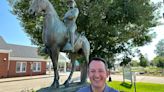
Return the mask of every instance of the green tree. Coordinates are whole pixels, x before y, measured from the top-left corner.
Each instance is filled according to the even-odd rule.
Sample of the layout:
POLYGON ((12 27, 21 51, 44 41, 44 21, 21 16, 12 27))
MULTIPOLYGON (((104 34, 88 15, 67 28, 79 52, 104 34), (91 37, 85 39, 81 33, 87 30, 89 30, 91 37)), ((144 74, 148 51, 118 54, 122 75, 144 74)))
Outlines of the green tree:
POLYGON ((136 60, 132 60, 130 64, 131 64, 132 67, 136 67, 139 66, 139 62, 136 60))
POLYGON ((120 64, 120 66, 127 65, 130 61, 131 63, 131 58, 130 58, 126 56, 126 58, 125 56, 120 64))
POLYGON ((162 75, 164 75, 164 57, 162 56, 156 56, 152 61, 153 65, 154 65, 162 69, 161 72, 162 70, 162 75))
POLYGON ((152 61, 153 65, 161 68, 164 68, 164 57, 160 56, 156 56, 152 61))
POLYGON ((144 57, 145 56, 141 54, 139 60, 141 61, 139 62, 140 66, 145 67, 148 65, 148 60, 144 57))
POLYGON ((164 58, 164 39, 162 39, 157 43, 156 48, 156 50, 155 51, 158 56, 163 56, 164 58))
MULTIPOLYGON (((150 3, 150 0, 76 0, 77 4, 78 9, 79 8, 80 12, 79 16, 77 20, 77 31, 80 32, 84 32, 88 39, 91 45, 91 57, 93 56, 97 56, 102 57, 107 59, 116 57, 116 55, 123 53, 124 57, 128 57, 132 55, 133 55, 131 50, 135 47, 142 46, 150 42, 151 42, 152 36, 152 35, 147 33, 149 33, 149 28, 155 26, 157 23, 157 17, 155 17, 153 13, 157 8, 156 4, 150 3)), ((41 38, 43 16, 39 15, 35 18, 34 19, 32 15, 29 15, 27 11, 29 6, 29 1, 27 0, 20 0, 22 1, 18 3, 14 6, 13 10, 13 14, 17 15, 17 16, 21 23, 24 28, 24 30, 30 37, 33 44, 37 45, 41 48, 43 45, 41 38)), ((66 3, 62 0, 50 0, 50 1, 54 6, 54 7, 57 11, 58 15, 62 18, 64 15, 67 9, 66 7, 66 3)))

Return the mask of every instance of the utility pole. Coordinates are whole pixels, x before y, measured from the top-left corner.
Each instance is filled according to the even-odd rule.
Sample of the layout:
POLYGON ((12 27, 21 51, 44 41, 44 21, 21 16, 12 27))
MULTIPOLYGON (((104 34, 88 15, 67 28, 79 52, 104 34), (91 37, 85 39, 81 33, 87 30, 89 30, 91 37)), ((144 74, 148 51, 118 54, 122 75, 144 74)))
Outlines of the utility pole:
POLYGON ((138 92, 136 90, 136 73, 134 71, 133 75, 134 85, 134 92, 138 92))
MULTIPOLYGON (((164 10, 163 12, 163 19, 164 17, 164 10)), ((164 0, 163 1, 163 8, 164 6, 164 0)))

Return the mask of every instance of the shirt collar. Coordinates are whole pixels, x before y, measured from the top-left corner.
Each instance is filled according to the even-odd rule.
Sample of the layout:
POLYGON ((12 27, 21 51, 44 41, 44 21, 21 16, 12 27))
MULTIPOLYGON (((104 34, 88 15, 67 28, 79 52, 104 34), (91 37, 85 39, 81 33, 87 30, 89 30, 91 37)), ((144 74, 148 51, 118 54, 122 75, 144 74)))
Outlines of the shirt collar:
MULTIPOLYGON (((108 92, 107 85, 105 83, 105 87, 103 91, 104 92, 108 92)), ((89 92, 93 92, 91 85, 88 87, 90 88, 89 92)))

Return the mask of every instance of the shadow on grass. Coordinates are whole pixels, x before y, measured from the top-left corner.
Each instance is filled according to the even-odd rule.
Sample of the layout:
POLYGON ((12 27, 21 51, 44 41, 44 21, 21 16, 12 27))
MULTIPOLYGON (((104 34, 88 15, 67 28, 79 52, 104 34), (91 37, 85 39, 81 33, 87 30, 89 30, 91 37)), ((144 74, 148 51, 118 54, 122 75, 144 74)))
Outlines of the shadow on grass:
POLYGON ((129 89, 132 87, 132 84, 126 83, 127 82, 122 82, 120 85, 129 89))

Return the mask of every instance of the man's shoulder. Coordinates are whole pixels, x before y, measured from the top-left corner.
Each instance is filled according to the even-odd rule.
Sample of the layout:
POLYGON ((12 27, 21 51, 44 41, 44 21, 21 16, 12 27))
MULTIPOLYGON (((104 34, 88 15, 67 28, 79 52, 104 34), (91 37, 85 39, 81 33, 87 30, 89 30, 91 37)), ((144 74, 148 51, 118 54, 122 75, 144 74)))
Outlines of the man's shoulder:
POLYGON ((81 88, 76 92, 90 92, 90 87, 89 86, 86 86, 81 88))
MULTIPOLYGON (((90 86, 86 86, 84 87, 79 89, 77 92, 92 92, 90 90, 90 86)), ((119 91, 112 88, 106 85, 104 92, 119 92, 119 91)))
POLYGON ((106 85, 105 92, 119 92, 119 91, 112 88, 106 85))

